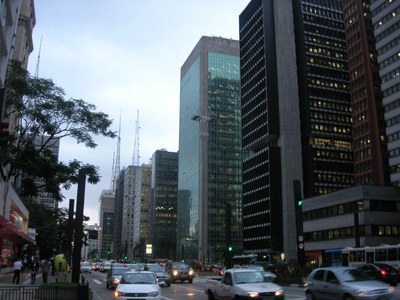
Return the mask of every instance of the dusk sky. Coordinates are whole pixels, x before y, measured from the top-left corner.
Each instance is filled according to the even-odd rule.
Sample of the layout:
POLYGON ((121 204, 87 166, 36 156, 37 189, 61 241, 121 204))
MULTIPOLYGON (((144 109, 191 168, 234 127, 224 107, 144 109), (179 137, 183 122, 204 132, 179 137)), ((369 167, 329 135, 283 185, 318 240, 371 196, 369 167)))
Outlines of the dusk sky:
MULTIPOLYGON (((120 163, 121 169, 132 164, 137 114, 139 110, 139 146, 140 164, 149 163, 152 155, 156 150, 178 151, 179 132, 180 69, 202 35, 239 39, 239 15, 251 0, 67 0, 35 0, 36 24, 33 33, 34 50, 29 59, 29 72, 33 75, 38 71, 39 77, 51 79, 58 86, 64 89, 67 98, 81 99, 96 106, 98 111, 106 113, 113 121, 112 130, 118 131, 121 118, 121 134, 120 163), (39 51, 41 43, 40 60, 39 51)), ((91 149, 70 139, 61 139, 59 160, 66 163, 74 159, 99 166, 102 179, 97 185, 86 184, 85 201, 85 215, 90 217, 89 224, 98 223, 99 198, 102 191, 111 189, 113 161, 117 151, 117 139, 96 137, 97 148, 91 149)), ((71 190, 62 192, 66 199, 59 206, 68 208, 68 199, 76 199, 76 185, 71 190)))

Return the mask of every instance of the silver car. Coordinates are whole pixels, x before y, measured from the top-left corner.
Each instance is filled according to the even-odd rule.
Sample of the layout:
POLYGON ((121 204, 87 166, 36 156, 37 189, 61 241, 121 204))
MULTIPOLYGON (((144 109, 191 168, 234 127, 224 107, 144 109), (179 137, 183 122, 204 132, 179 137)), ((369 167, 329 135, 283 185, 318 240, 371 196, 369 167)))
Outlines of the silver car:
POLYGON ((394 299, 395 288, 387 284, 368 278, 355 268, 349 267, 329 267, 325 268, 320 268, 313 270, 307 278, 304 288, 307 300, 348 299, 352 299, 385 300, 394 299))

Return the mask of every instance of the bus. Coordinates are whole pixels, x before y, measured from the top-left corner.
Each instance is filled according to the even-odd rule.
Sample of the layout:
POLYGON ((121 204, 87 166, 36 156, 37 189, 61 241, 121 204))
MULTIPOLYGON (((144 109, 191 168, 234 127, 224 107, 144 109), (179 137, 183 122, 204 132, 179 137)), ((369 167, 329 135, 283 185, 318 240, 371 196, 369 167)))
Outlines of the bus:
POLYGON ((400 244, 394 245, 386 245, 385 244, 378 246, 352 247, 347 247, 342 249, 341 253, 342 259, 342 265, 356 267, 363 264, 368 263, 385 263, 390 265, 398 269, 400 268, 400 244))
POLYGON ((257 254, 250 254, 246 255, 234 255, 232 258, 232 264, 234 267, 248 265, 257 265, 258 260, 257 259, 257 254))

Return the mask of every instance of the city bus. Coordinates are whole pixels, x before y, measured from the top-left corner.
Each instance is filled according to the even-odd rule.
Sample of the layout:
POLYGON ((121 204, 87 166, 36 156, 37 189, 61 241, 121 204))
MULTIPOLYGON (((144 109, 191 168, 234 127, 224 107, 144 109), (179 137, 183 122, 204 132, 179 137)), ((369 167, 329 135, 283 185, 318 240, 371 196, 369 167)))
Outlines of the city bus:
POLYGON ((342 265, 356 267, 363 264, 368 263, 385 263, 390 265, 398 269, 400 268, 400 244, 395 245, 388 245, 357 247, 349 247, 343 248, 341 252, 342 260, 342 265))

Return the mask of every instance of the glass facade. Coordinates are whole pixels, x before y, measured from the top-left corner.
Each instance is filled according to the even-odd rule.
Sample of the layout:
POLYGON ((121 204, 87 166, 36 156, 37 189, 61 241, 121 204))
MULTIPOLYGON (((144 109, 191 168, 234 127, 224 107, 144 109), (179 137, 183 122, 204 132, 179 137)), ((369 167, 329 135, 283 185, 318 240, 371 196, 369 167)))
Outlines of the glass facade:
POLYGON ((187 259, 204 260, 208 262, 218 262, 224 260, 228 241, 232 243, 235 250, 240 252, 242 235, 241 222, 241 158, 240 93, 240 78, 238 46, 237 41, 215 38, 203 37, 188 60, 188 66, 181 78, 181 96, 178 187, 178 256, 187 259), (232 210, 231 229, 226 226, 227 208, 232 210), (236 55, 231 53, 232 48, 236 51, 236 55), (201 201, 201 197, 205 197, 206 201, 201 201), (205 215, 202 221, 202 211, 205 215), (207 50, 202 49, 202 44, 207 50))

